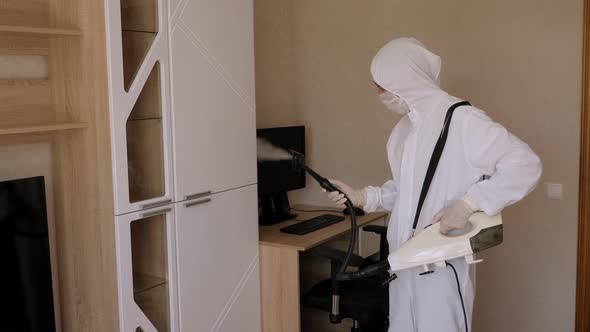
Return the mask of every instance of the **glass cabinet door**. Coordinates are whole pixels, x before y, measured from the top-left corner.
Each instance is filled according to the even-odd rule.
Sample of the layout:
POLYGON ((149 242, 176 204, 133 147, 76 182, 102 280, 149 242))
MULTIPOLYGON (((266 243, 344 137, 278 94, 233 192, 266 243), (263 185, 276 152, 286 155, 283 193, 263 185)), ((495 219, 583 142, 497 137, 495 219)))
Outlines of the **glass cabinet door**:
POLYGON ((163 332, 176 331, 176 301, 175 228, 172 205, 149 210, 145 212, 116 217, 117 239, 117 256, 121 331, 128 331, 163 332))
POLYGON ((167 204, 173 201, 172 148, 169 88, 169 49, 167 19, 167 0, 107 0, 107 18, 109 61, 109 80, 111 119, 113 132, 111 145, 113 150, 115 201, 115 214, 119 215, 167 204))
POLYGON ((129 194, 129 202, 134 203, 160 197, 165 194, 164 181, 165 183, 162 119, 160 66, 156 63, 126 123, 127 159, 127 163, 129 194))

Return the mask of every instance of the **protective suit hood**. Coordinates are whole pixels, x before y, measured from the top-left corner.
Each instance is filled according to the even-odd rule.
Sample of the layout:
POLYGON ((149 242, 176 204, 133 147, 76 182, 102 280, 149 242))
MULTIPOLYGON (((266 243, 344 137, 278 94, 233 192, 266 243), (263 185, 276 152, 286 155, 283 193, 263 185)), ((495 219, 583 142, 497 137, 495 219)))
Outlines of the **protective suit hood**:
POLYGON ((406 101, 412 113, 426 113, 440 106, 441 102, 451 102, 453 98, 440 89, 441 58, 427 49, 421 42, 412 38, 401 38, 393 40, 380 49, 372 61, 371 70, 374 82, 378 84, 383 88, 397 95, 406 101))

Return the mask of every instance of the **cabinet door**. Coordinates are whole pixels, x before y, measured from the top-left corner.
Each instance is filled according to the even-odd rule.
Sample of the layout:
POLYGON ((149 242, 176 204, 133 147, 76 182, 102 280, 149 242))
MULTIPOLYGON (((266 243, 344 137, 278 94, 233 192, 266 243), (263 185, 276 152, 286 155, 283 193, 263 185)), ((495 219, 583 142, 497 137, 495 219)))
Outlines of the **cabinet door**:
POLYGON ((172 149, 169 86, 169 46, 167 0, 107 0, 107 39, 109 78, 109 94, 111 117, 111 136, 115 197, 115 213, 118 215, 168 203, 173 200, 172 149))
POLYGON ((233 190, 186 202, 178 203, 176 208, 180 321, 181 331, 231 331, 260 332, 260 317, 258 245, 257 196, 255 185, 233 190))
POLYGON ((116 245, 120 323, 120 331, 128 331, 161 332, 178 331, 176 257, 176 237, 173 204, 158 208, 116 217, 116 245))
POLYGON ((187 199, 196 194, 204 192, 218 192, 256 183, 256 161, 254 91, 253 13, 251 0, 187 0, 171 19, 171 66, 175 184, 177 200, 187 199))

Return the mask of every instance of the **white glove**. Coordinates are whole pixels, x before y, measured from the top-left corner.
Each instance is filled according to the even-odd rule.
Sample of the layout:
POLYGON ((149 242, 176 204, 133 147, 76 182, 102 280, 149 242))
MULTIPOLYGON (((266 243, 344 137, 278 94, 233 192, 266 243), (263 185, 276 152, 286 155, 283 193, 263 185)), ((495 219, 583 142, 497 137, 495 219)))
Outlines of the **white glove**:
POLYGON ((467 196, 455 201, 435 215, 432 224, 440 222, 440 232, 443 234, 447 234, 451 230, 464 228, 467 224, 469 217, 479 209, 476 203, 467 196))
POLYGON ((367 200, 366 193, 366 189, 362 189, 358 190, 354 189, 348 185, 340 181, 330 179, 329 181, 341 191, 341 192, 336 191, 328 193, 328 197, 332 200, 341 208, 345 208, 346 199, 344 195, 348 197, 353 205, 357 207, 362 207, 366 205, 367 200))

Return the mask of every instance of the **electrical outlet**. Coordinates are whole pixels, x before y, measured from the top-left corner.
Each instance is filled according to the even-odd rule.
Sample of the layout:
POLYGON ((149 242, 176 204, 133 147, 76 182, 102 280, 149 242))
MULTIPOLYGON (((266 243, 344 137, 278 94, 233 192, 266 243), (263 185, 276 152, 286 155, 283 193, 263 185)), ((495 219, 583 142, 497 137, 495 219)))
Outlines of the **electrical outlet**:
POLYGON ((551 199, 557 200, 561 200, 563 195, 563 188, 562 184, 554 183, 547 183, 546 186, 546 198, 551 199))

